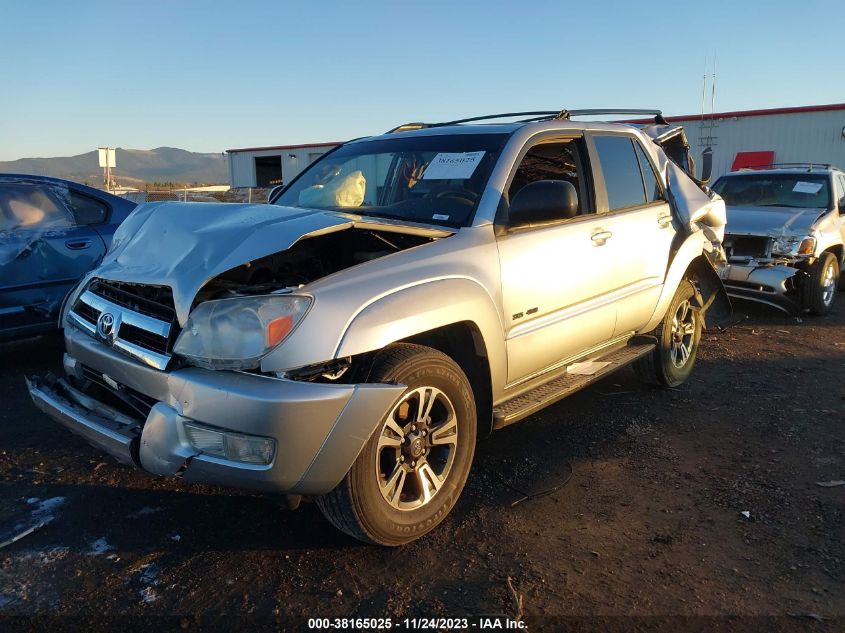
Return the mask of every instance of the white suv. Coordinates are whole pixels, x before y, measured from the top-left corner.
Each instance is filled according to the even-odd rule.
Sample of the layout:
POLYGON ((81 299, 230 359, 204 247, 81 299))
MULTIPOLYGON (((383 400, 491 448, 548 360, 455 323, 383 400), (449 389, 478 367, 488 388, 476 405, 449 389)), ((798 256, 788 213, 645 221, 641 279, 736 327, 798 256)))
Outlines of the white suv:
POLYGON ((790 312, 808 311, 818 315, 827 314, 833 305, 845 256, 845 173, 830 165, 786 164, 769 169, 736 171, 722 176, 712 188, 724 198, 727 208, 727 224, 724 245, 729 264, 721 271, 729 296, 765 303, 790 312))

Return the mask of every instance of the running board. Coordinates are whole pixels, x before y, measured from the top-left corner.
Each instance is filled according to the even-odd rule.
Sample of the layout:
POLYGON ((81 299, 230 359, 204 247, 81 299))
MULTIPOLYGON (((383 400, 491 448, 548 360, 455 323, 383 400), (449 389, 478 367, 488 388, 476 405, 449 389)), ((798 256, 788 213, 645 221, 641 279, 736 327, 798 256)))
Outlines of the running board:
POLYGON ((544 408, 570 395, 592 383, 652 352, 656 346, 654 342, 644 342, 640 340, 608 353, 584 361, 609 362, 610 364, 597 370, 594 374, 585 375, 566 373, 529 391, 502 403, 493 409, 493 428, 498 429, 523 419, 544 408))

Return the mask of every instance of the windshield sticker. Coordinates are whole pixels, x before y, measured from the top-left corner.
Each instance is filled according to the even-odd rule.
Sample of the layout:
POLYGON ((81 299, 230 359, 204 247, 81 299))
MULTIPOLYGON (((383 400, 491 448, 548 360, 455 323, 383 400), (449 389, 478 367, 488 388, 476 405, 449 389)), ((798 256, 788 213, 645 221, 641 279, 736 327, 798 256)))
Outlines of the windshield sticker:
POLYGON ((798 181, 793 188, 793 192, 803 193, 810 194, 817 194, 821 189, 823 185, 822 183, 816 183, 810 182, 798 181))
POLYGON ((449 220, 450 216, 448 215, 438 214, 434 214, 431 219, 445 221, 449 220))
POLYGON ((424 172, 422 179, 427 180, 454 179, 469 179, 472 175, 485 153, 484 151, 475 151, 477 152, 455 153, 438 153, 428 165, 424 172))

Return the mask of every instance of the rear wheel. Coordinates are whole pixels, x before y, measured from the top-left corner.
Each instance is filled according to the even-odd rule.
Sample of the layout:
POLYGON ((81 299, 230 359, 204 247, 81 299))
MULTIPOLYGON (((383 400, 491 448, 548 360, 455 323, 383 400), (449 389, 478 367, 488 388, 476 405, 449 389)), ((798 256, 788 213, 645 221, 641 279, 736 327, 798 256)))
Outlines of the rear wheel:
POLYGON ((814 315, 826 315, 831 309, 835 299, 839 277, 839 268, 837 259, 833 253, 824 252, 810 270, 807 282, 807 288, 805 305, 814 315))
POLYGON ((693 306, 695 290, 692 284, 686 280, 682 280, 662 322, 656 330, 657 346, 653 352, 634 363, 634 369, 639 378, 645 382, 666 387, 675 387, 686 381, 693 369, 700 341, 702 322, 700 314, 693 306))
POLYGON ((326 518, 338 529, 364 542, 393 546, 409 543, 436 527, 452 509, 466 483, 474 452, 476 437, 476 410, 470 384, 460 367, 449 357, 436 350, 419 345, 399 344, 386 349, 375 362, 369 381, 407 384, 405 393, 380 424, 343 480, 333 491, 317 499, 318 506, 326 518))

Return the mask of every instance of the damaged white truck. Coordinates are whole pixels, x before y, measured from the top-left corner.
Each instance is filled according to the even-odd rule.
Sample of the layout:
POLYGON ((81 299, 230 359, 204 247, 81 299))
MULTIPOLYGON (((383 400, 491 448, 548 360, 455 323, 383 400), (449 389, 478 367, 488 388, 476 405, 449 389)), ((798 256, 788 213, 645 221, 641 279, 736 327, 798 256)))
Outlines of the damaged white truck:
POLYGON ((70 293, 63 310, 66 377, 30 376, 27 386, 37 407, 119 460, 155 474, 285 495, 294 507, 302 497, 314 498, 329 522, 357 539, 384 545, 406 544, 436 527, 455 505, 469 474, 478 436, 517 421, 630 363, 644 380, 669 387, 683 383, 694 366, 702 325, 725 318, 731 306, 716 270, 723 260, 724 203, 695 177, 682 128, 668 126, 657 111, 625 111, 656 116, 650 126, 572 121, 573 116, 620 114, 624 111, 523 112, 435 124, 408 124, 381 136, 352 140, 323 157, 286 186, 270 205, 167 203, 142 205, 121 225, 103 262, 70 293), (519 116, 516 122, 480 123, 519 116))

